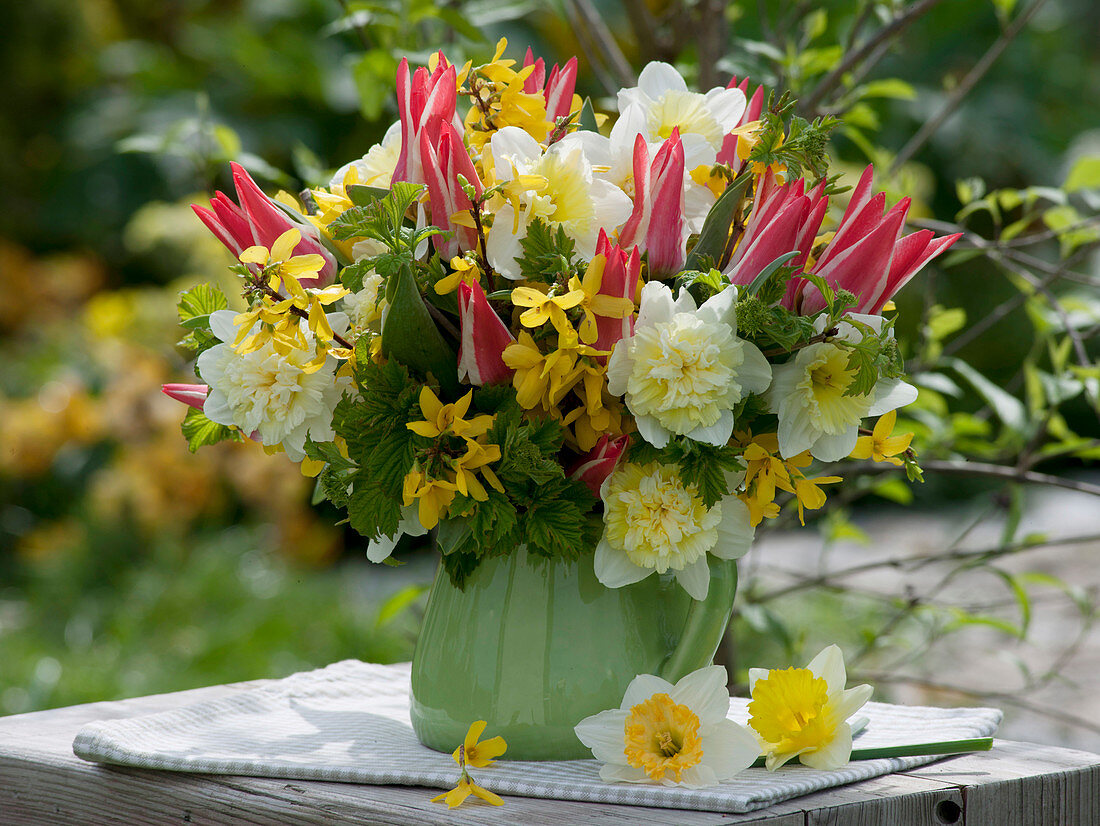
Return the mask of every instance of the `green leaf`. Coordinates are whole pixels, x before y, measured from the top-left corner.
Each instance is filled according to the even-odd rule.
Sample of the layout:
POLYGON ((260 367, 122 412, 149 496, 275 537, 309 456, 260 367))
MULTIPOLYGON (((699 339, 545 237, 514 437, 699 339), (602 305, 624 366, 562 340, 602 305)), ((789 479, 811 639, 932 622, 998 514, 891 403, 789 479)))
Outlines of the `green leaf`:
POLYGON ((968 381, 983 399, 990 406, 1005 425, 1019 432, 1026 432, 1028 425, 1026 411, 1022 402, 993 383, 963 360, 951 357, 946 363, 968 381))
POLYGON ((730 240, 730 231, 744 198, 747 187, 752 177, 747 171, 733 181, 716 201, 706 216, 698 240, 686 259, 684 269, 701 271, 709 269, 711 264, 719 267, 724 265, 725 253, 730 240))
POLYGON ((389 189, 358 184, 353 184, 346 187, 346 193, 354 205, 362 207, 369 206, 386 197, 389 193, 389 189))
POLYGON ((189 334, 179 342, 180 346, 190 349, 196 355, 220 343, 210 330, 209 319, 210 314, 228 307, 227 299, 220 289, 204 283, 180 293, 178 305, 178 314, 181 326, 189 330, 189 334))
POLYGON ((1079 157, 1074 163, 1069 172, 1063 185, 1063 189, 1069 193, 1075 192, 1082 189, 1095 189, 1100 188, 1100 156, 1092 155, 1079 157))
POLYGON ((521 241, 522 254, 518 259, 521 274, 524 279, 543 282, 549 284, 577 273, 577 265, 575 261, 575 242, 567 234, 562 224, 552 225, 541 218, 537 218, 529 225, 527 234, 521 241))
POLYGON ((457 357, 443 338, 429 312, 415 281, 411 268, 406 265, 402 267, 397 276, 388 286, 390 306, 382 331, 382 354, 392 358, 424 375, 430 374, 449 393, 457 397, 460 390, 457 374, 457 357))
POLYGON ((904 100, 911 100, 916 98, 916 92, 912 85, 907 82, 897 78, 887 78, 869 82, 860 87, 859 96, 865 98, 886 98, 904 100))
POLYGON ((219 424, 209 419, 201 410, 189 407, 181 426, 183 435, 188 442, 190 452, 195 452, 202 446, 214 444, 226 440, 241 441, 241 433, 235 428, 219 424))
POLYGON ((595 111, 590 98, 586 97, 581 109, 578 121, 578 126, 579 130, 584 131, 599 132, 595 111))
POLYGON ((379 119, 390 97, 394 70, 394 59, 386 49, 374 49, 360 54, 352 65, 352 76, 359 94, 361 113, 366 121, 375 121, 379 119))
POLYGON ((376 627, 381 628, 391 622, 420 598, 431 587, 427 585, 414 584, 405 587, 399 590, 387 599, 380 607, 376 620, 376 627))
POLYGON ((753 280, 745 290, 744 294, 748 296, 754 295, 773 273, 777 271, 791 260, 801 254, 799 250, 794 250, 780 256, 766 266, 753 280))

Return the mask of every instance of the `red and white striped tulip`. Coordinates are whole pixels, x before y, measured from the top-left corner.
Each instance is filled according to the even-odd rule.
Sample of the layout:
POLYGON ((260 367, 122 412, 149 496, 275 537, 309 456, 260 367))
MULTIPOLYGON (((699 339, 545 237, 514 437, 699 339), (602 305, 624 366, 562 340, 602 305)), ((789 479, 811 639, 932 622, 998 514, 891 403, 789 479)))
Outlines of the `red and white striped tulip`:
MULTIPOLYGON (((885 213, 885 193, 872 194, 873 167, 869 164, 857 185, 834 237, 822 253, 811 271, 820 276, 833 287, 848 290, 858 298, 853 310, 862 313, 879 313, 886 302, 926 264, 945 251, 960 237, 961 233, 938 238, 928 229, 905 236, 901 236, 911 199, 905 198, 885 213)), ((825 301, 818 290, 803 280, 793 280, 783 304, 807 315, 825 308, 825 301)))
POLYGON ((460 213, 468 213, 473 204, 457 178, 460 174, 472 185, 477 196, 482 195, 483 187, 459 133, 449 121, 436 120, 420 134, 420 152, 423 173, 429 194, 432 224, 455 234, 450 237, 437 235, 432 237, 436 249, 445 260, 477 246, 478 238, 475 229, 454 223, 453 217, 460 213))
POLYGON ((823 194, 824 182, 808 193, 804 192, 805 181, 801 179, 782 185, 778 184, 773 173, 769 168, 761 180, 754 207, 738 245, 724 271, 735 285, 749 285, 767 265, 786 253, 797 250, 800 254, 788 263, 801 270, 805 265, 828 206, 828 198, 823 194))
POLYGON ((167 383, 162 385, 162 392, 169 397, 201 411, 204 406, 209 390, 206 384, 167 383))
POLYGON ((507 327, 491 306, 480 284, 461 282, 458 287, 458 300, 461 331, 458 361, 458 379, 477 386, 510 381, 514 371, 503 363, 502 354, 507 346, 516 341, 507 327))
POLYGON ((575 90, 578 63, 577 58, 573 56, 562 68, 555 64, 547 77, 543 58, 534 59, 532 51, 529 46, 524 61, 524 68, 533 65, 535 68, 525 81, 524 92, 529 93, 541 92, 546 100, 546 111, 548 120, 554 122, 559 118, 569 115, 575 90))
POLYGON ((635 192, 633 211, 620 233, 619 242, 624 247, 636 244, 642 251, 647 252, 650 272, 655 275, 666 275, 678 272, 683 266, 686 256, 686 242, 688 234, 684 211, 684 185, 685 155, 678 128, 673 128, 671 135, 662 145, 650 163, 648 145, 641 133, 635 139, 633 158, 633 169, 635 192))
POLYGON ((612 440, 609 434, 604 434, 593 448, 576 464, 569 470, 569 478, 583 481, 595 497, 599 498, 601 486, 614 469, 619 457, 625 449, 630 439, 624 434, 612 440))
MULTIPOLYGON (((627 298, 636 303, 641 264, 640 253, 637 246, 631 246, 629 253, 620 245, 611 243, 603 229, 601 228, 596 247, 596 254, 604 256, 606 260, 599 293, 617 298, 627 298)), ((633 335, 634 313, 621 319, 596 315, 597 338, 593 345, 598 351, 610 351, 620 339, 633 335)), ((599 357, 602 362, 608 357, 599 357)))
POLYGON ((300 278, 302 285, 308 287, 325 287, 333 282, 336 271, 335 257, 319 242, 317 228, 306 222, 294 221, 286 212, 267 197, 242 166, 231 162, 232 176, 240 204, 235 203, 219 190, 211 201, 211 210, 192 203, 193 211, 223 244, 237 257, 249 246, 258 245, 270 249, 276 239, 289 229, 297 229, 303 236, 292 252, 295 256, 313 254, 323 256, 325 264, 316 277, 300 278))
MULTIPOLYGON (((717 156, 717 163, 727 164, 735 175, 739 173, 745 162, 737 154, 738 135, 730 134, 725 137, 717 156)), ((762 111, 764 99, 764 86, 757 87, 752 97, 749 101, 741 120, 737 123, 735 128, 759 119, 762 111)), ((747 95, 749 78, 745 77, 738 84, 737 77, 733 76, 727 87, 728 89, 737 88, 747 95)))
POLYGON ((447 62, 441 52, 435 70, 430 72, 426 67, 419 67, 410 77, 408 59, 402 57, 396 77, 399 114, 402 136, 401 148, 392 181, 406 181, 416 184, 425 183, 421 154, 421 134, 435 121, 452 122, 455 118, 457 95, 457 69, 447 62))

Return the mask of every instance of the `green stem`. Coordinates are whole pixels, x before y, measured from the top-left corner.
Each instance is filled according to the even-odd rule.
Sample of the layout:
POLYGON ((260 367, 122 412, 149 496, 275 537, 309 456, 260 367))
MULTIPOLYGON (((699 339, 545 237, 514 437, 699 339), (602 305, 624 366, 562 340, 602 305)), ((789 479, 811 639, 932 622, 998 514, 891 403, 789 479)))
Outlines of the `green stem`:
MULTIPOLYGON (((992 750, 993 738, 968 739, 876 748, 853 749, 850 761, 900 757, 952 755, 992 750)), ((766 759, 761 756, 752 767, 763 767, 766 759)))

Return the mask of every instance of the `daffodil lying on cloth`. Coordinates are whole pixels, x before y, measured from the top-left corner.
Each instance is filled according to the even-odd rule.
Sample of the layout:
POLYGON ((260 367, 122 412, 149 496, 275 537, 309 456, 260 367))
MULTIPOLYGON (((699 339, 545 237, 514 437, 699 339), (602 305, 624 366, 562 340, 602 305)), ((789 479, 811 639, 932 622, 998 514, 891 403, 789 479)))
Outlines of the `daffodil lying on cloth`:
POLYGON ((748 729, 726 718, 730 702, 725 668, 718 666, 709 666, 688 674, 674 685, 654 675, 638 675, 628 686, 620 708, 604 711, 581 721, 575 728, 578 737, 601 763, 600 778, 606 781, 676 785, 697 788, 714 785, 735 775, 752 764, 760 753, 760 746, 748 729))
POLYGON ((475 721, 470 727, 463 743, 453 753, 453 758, 460 768, 460 778, 455 788, 432 798, 432 802, 445 802, 450 809, 460 805, 473 795, 495 806, 503 805, 503 799, 492 792, 474 783, 467 771, 467 767, 484 768, 493 763, 495 758, 503 754, 508 746, 500 735, 481 742, 477 742, 487 725, 486 721, 475 721))
POLYGON ((842 653, 838 646, 830 645, 817 655, 806 668, 772 669, 749 669, 751 701, 748 706, 750 717, 749 724, 758 737, 764 752, 766 769, 773 771, 797 756, 802 764, 816 769, 836 769, 848 763, 852 752, 852 731, 848 719, 866 703, 873 691, 869 684, 846 689, 846 672, 842 653))

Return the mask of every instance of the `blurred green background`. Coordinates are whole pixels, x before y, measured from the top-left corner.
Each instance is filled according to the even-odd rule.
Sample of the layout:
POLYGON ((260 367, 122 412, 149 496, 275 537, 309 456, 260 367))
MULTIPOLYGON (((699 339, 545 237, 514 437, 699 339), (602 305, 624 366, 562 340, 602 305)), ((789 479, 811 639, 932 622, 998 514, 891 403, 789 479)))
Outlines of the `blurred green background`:
MULTIPOLYGON (((666 28, 678 7, 668 2, 553 3, 541 0, 340 3, 327 0, 188 0, 154 4, 125 0, 42 0, 2 5, 4 96, 0 97, 0 177, 6 202, 0 225, 0 714, 287 673, 349 657, 391 662, 410 657, 422 595, 434 563, 423 550, 407 549, 403 568, 367 567, 364 541, 336 525, 339 514, 310 506, 311 484, 289 463, 246 445, 225 444, 190 455, 178 430, 183 408, 158 392, 162 381, 188 381, 190 368, 175 349, 175 294, 193 282, 221 279, 230 258, 187 208, 228 184, 228 160, 240 160, 272 192, 325 181, 329 170, 365 153, 396 117, 392 78, 401 55, 422 60, 438 45, 456 62, 489 55, 498 36, 509 37, 509 56, 521 59, 528 44, 551 63, 580 55, 580 92, 604 100, 615 68, 577 19, 588 8, 599 13, 634 72, 652 55, 676 61, 689 78, 737 75, 809 97, 831 69, 906 3, 692 3, 691 14, 721 20, 722 50, 717 59, 671 28, 654 53, 628 24, 639 6, 666 28)), ((847 115, 833 145, 839 168, 852 170, 877 159, 881 184, 916 196, 915 217, 949 219, 984 191, 1062 186, 1078 158, 1100 155, 1100 7, 1091 0, 1044 1, 953 113, 890 182, 883 175, 894 154, 941 108, 983 54, 1026 9, 998 2, 941 2, 905 30, 863 78, 847 78, 819 109, 847 115), (985 182, 960 191, 955 181, 978 176, 985 182)), ((961 307, 972 325, 1021 290, 986 258, 961 260, 921 276, 900 298, 902 347, 926 369, 960 324, 927 315, 933 306, 961 307)), ((989 396, 964 384, 950 408, 961 413, 946 436, 919 416, 912 422, 925 455, 1006 460, 1033 438, 1022 425, 989 417, 989 396)), ((1023 302, 955 353, 995 384, 1023 397, 1020 363, 1035 349, 1033 306, 1023 302)), ((969 495, 985 501, 1003 485, 931 475, 910 506, 933 513, 969 495)), ((893 489, 867 486, 816 525, 829 541, 864 513, 912 498, 893 489)), ((739 666, 755 653, 779 660, 775 625, 750 598, 737 625, 739 666)), ((1088 446, 1098 433, 1095 414, 1081 394, 1055 408, 1061 427, 1088 446)), ((879 606, 824 627, 838 636, 874 635, 885 609, 879 606)), ((1100 316, 1094 281, 1079 281, 1074 306, 1092 333, 1100 316)), ((1045 472, 1072 474, 1090 465, 1084 448, 1051 453, 1045 472)), ((788 656, 813 624, 838 612, 831 595, 801 629, 785 628, 788 656)), ((992 211, 975 209, 969 226, 986 236, 1002 228, 992 211)), ((1059 238, 1050 238, 1034 251, 1058 262, 1059 238)), ((921 401, 928 416, 943 414, 934 395, 921 401)))

